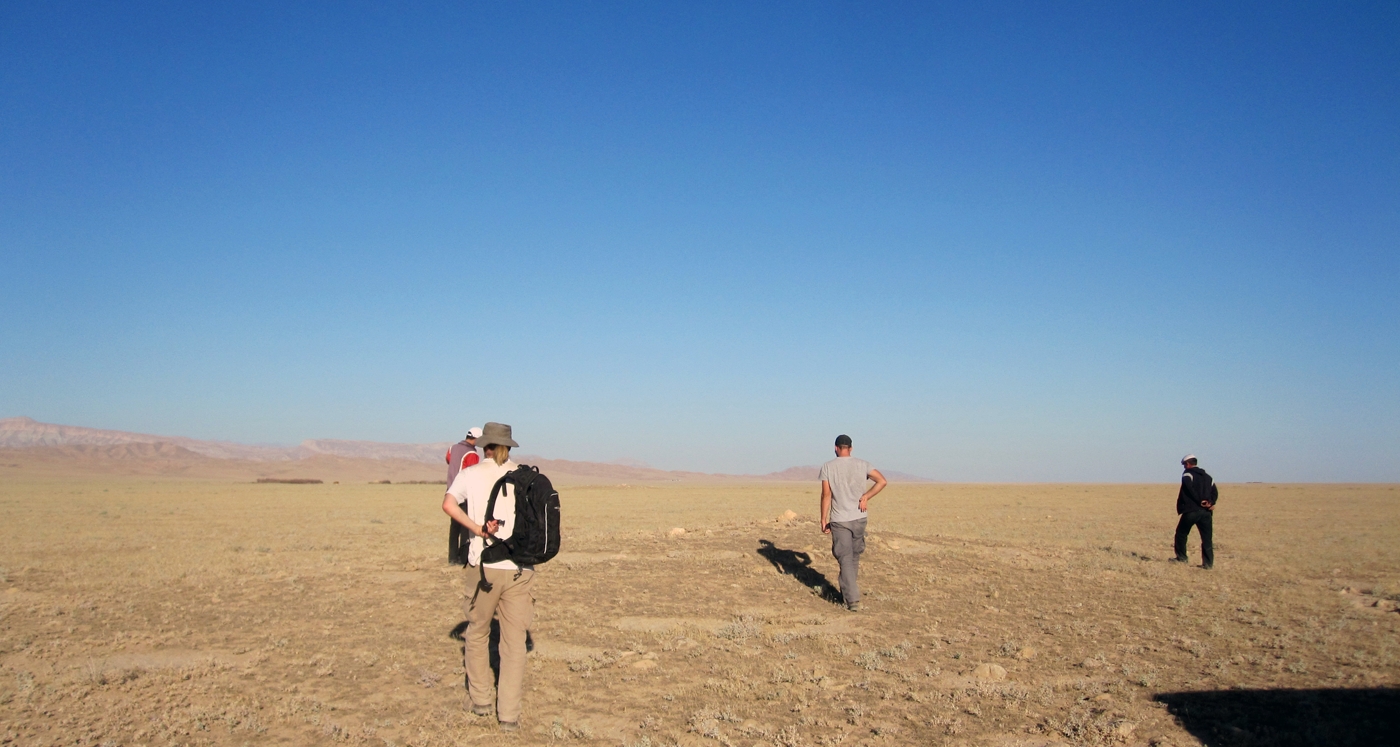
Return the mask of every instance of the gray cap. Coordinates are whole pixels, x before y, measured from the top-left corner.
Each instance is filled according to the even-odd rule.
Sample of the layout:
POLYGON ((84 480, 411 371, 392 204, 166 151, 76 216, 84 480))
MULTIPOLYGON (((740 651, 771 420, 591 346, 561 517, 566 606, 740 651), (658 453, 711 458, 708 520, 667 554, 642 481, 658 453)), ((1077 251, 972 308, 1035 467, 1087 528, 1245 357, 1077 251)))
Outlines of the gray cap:
POLYGON ((1188 454, 1181 458, 1181 464, 1185 465, 1186 464, 1191 461, 1198 461, 1197 457, 1193 454, 1188 454))

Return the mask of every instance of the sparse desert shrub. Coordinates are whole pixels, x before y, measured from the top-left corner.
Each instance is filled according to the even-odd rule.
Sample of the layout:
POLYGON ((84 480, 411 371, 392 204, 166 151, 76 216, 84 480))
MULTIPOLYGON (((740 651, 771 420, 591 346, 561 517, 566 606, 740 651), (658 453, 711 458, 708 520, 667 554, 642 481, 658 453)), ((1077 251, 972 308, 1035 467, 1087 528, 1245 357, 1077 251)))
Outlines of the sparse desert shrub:
POLYGON ((568 663, 568 667, 570 671, 587 673, 599 669, 608 667, 616 663, 618 659, 618 657, 606 653, 594 654, 586 658, 573 660, 568 663))
POLYGON ((866 651, 858 655, 854 662, 863 669, 872 671, 880 669, 882 663, 879 655, 874 651, 866 651))
POLYGON ((691 714, 687 721, 688 730, 710 739, 722 740, 723 738, 719 729, 721 722, 738 722, 743 720, 728 710, 701 709, 691 714))
POLYGON ((804 747, 804 743, 801 738, 801 735, 796 725, 788 725, 779 731, 775 738, 775 740, 780 747, 804 747))
POLYGON ((907 640, 895 646, 880 650, 879 653, 886 658, 897 660, 908 660, 908 650, 913 647, 907 640))
POLYGON ((1029 699, 1030 695, 1029 690, 1019 685, 1013 684, 1006 684, 996 688, 996 692, 1002 699, 1013 702, 1023 702, 1029 699))
POLYGON ((762 621, 750 615, 743 615, 724 625, 715 631, 717 637, 730 640, 742 641, 752 637, 756 637, 762 635, 762 621))

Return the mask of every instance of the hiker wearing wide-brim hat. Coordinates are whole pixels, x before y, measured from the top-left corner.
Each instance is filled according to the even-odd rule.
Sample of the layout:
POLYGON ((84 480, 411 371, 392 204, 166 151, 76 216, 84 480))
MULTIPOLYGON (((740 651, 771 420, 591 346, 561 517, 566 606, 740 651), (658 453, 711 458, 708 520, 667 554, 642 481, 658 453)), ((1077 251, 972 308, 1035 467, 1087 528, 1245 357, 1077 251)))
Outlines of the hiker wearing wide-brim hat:
POLYGON ((467 550, 468 588, 478 587, 463 603, 468 623, 465 633, 464 657, 468 683, 468 706, 473 714, 485 716, 495 714, 503 730, 513 730, 519 727, 522 704, 527 632, 533 619, 533 597, 534 569, 509 560, 481 563, 485 537, 508 540, 515 530, 515 502, 513 485, 506 481, 494 507, 493 520, 487 521, 486 510, 494 485, 518 466, 510 458, 510 448, 518 447, 509 425, 488 421, 476 442, 486 456, 480 463, 462 470, 444 495, 443 510, 473 535, 467 550), (490 629, 493 618, 500 620, 499 659, 499 677, 494 688, 489 649, 490 629), (478 586, 476 575, 488 583, 478 586))

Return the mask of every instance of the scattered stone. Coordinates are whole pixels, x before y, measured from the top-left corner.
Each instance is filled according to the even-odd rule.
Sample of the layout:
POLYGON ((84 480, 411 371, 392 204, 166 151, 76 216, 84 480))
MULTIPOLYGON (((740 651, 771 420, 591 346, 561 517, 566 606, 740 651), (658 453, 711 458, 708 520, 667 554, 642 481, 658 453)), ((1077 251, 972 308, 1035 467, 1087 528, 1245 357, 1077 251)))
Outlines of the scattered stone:
POLYGON ((656 660, 652 659, 643 659, 629 665, 634 669, 645 670, 655 668, 658 664, 656 660))
POLYGON ((1111 701, 1114 699, 1110 693, 1102 693, 1094 697, 1092 700, 1102 702, 1111 701))
POLYGON ((1118 736, 1122 738, 1128 738, 1135 730, 1138 724, 1124 720, 1120 720, 1113 728, 1113 732, 1118 736))
POLYGON ((1036 649, 1028 646, 1021 649, 1016 653, 1016 658, 1020 660, 1027 661, 1034 659, 1037 654, 1036 649))
POLYGON ((683 536, 687 531, 683 528, 677 527, 672 529, 668 532, 668 536, 673 537, 679 537, 683 536))
POLYGON ((973 674, 975 678, 997 682, 1005 680, 1007 676, 1007 671, 999 665, 995 664, 984 664, 976 666, 973 674))
POLYGON ((1101 660, 1089 658, 1083 661, 1080 665, 1082 668, 1089 669, 1096 669, 1103 666, 1103 662, 1101 660))
POLYGON ((797 518, 797 514, 790 509, 787 510, 777 518, 777 522, 790 522, 797 518))

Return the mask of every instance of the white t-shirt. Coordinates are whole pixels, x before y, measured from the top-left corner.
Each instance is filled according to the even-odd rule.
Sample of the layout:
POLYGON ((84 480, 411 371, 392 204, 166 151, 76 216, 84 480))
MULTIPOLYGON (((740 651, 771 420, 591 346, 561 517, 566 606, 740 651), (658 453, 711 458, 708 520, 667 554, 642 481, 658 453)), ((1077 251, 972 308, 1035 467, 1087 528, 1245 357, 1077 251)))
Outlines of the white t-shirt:
MULTIPOLYGON (((495 483, 503 476, 518 466, 510 460, 499 466, 494 460, 488 458, 483 461, 460 471, 447 491, 461 506, 471 520, 484 527, 486 507, 495 483)), ((512 536, 514 527, 514 487, 507 484, 498 496, 494 510, 494 518, 500 521, 500 527, 494 536, 498 539, 507 539, 512 536)), ((468 564, 474 566, 479 564, 485 541, 480 537, 473 535, 469 545, 468 564)), ((486 563, 487 568, 510 570, 522 568, 511 560, 486 563)))

